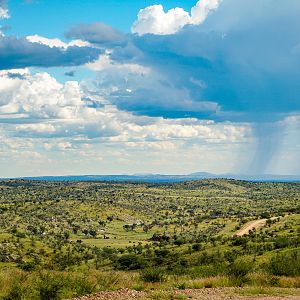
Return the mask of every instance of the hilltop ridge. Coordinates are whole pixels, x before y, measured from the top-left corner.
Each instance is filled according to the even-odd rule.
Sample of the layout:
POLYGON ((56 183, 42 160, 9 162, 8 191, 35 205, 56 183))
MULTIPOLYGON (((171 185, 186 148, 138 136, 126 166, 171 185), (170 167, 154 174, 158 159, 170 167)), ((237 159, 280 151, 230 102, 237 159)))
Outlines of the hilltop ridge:
POLYGON ((183 175, 177 175, 142 173, 129 175, 127 174, 105 175, 72 175, 50 176, 39 176, 19 177, 18 179, 38 180, 43 181, 122 181, 151 182, 178 182, 195 180, 208 179, 218 179, 222 178, 231 179, 251 181, 266 181, 283 182, 287 182, 300 181, 300 175, 283 175, 265 174, 261 175, 233 174, 229 173, 223 174, 215 174, 207 172, 196 172, 191 174, 183 175))

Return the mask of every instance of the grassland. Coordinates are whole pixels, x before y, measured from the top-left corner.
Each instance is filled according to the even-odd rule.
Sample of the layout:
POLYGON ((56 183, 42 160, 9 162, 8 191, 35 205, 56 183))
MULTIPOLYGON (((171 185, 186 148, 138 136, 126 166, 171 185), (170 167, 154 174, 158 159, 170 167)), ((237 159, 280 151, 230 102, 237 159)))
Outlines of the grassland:
POLYGON ((241 286, 255 289, 292 289, 292 294, 296 294, 300 285, 300 183, 259 183, 219 179, 167 184, 126 183, 108 182, 52 182, 13 180, 0 182, 0 298, 7 299, 54 299, 69 298, 104 290, 115 290, 126 288, 142 291, 158 290, 159 292, 212 287, 232 287, 241 286), (237 236, 243 228, 248 228, 245 235, 237 236))

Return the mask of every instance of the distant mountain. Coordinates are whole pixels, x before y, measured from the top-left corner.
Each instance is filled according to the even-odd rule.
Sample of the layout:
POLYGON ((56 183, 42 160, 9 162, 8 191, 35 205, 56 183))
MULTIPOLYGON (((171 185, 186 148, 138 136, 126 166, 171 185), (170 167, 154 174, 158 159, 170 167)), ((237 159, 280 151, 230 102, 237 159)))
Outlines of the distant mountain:
POLYGON ((179 182, 193 180, 210 179, 223 178, 240 180, 257 181, 292 182, 296 181, 300 181, 300 175, 274 175, 270 174, 260 175, 230 174, 231 173, 223 174, 214 174, 206 172, 198 172, 185 175, 173 175, 151 174, 145 173, 147 174, 121 175, 85 175, 63 176, 48 176, 26 177, 18 178, 21 179, 33 180, 50 181, 117 181, 144 182, 163 183, 170 182, 179 182))
POLYGON ((216 175, 211 173, 205 172, 197 172, 189 174, 191 176, 208 176, 208 177, 212 176, 216 176, 216 175))
POLYGON ((69 176, 53 176, 31 177, 24 177, 20 179, 22 179, 48 181, 120 181, 127 182, 125 181, 136 182, 151 182, 155 183, 160 182, 176 182, 192 180, 203 179, 203 177, 192 176, 188 175, 172 175, 150 174, 137 174, 133 175, 87 175, 79 176, 81 175, 69 176))

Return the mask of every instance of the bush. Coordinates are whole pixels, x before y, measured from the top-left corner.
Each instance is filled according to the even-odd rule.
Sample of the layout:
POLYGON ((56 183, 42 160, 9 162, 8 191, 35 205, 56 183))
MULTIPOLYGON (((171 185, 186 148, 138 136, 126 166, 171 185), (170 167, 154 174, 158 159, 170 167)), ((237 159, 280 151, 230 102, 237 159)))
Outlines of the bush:
POLYGON ((281 275, 288 276, 299 276, 300 274, 300 251, 298 250, 294 250, 292 251, 287 251, 279 253, 278 253, 270 260, 269 267, 269 271, 274 275, 283 276, 281 275))
POLYGON ((37 288, 40 298, 40 299, 45 300, 53 300, 60 299, 59 295, 64 285, 64 283, 63 278, 55 275, 56 274, 44 273, 40 273, 37 288))
POLYGON ((158 282, 162 282, 166 281, 167 277, 167 276, 164 271, 160 269, 155 269, 151 268, 149 269, 143 270, 140 274, 141 279, 146 282, 153 282, 151 283, 158 282))
POLYGON ((72 288, 75 290, 76 294, 76 296, 80 296, 94 293, 95 291, 96 293, 96 286, 97 284, 91 280, 86 276, 85 277, 83 273, 83 277, 81 274, 80 276, 78 275, 75 277, 71 279, 72 284, 72 288))
POLYGON ((0 295, 0 299, 7 300, 21 300, 26 299, 26 295, 31 294, 33 293, 32 286, 31 288, 28 273, 21 272, 17 271, 18 272, 12 272, 8 274, 7 281, 0 282, 0 287, 5 287, 5 295, 2 299, 0 295))
POLYGON ((147 264, 146 260, 142 257, 138 256, 134 254, 125 254, 127 255, 123 255, 117 259, 116 263, 116 267, 119 269, 124 270, 135 270, 144 268, 147 264))
POLYGON ((194 244, 192 246, 192 250, 195 251, 200 251, 201 249, 201 244, 199 243, 194 244))
POLYGON ((185 242, 183 239, 179 238, 175 240, 174 243, 176 246, 180 246, 184 244, 185 242))
POLYGON ((185 282, 183 282, 179 284, 178 283, 177 288, 181 290, 185 290, 187 286, 185 282))
POLYGON ((230 265, 229 270, 229 275, 234 276, 238 278, 245 277, 253 268, 253 259, 252 259, 248 257, 242 257, 237 259, 230 265))
POLYGON ((195 279, 199 278, 212 277, 220 275, 226 275, 228 271, 228 264, 224 263, 218 263, 214 264, 197 266, 196 266, 187 270, 188 273, 191 278, 195 279))
POLYGON ((117 273, 113 272, 108 272, 110 273, 101 273, 97 275, 96 274, 97 282, 97 289, 103 291, 101 290, 106 290, 113 289, 118 283, 120 279, 120 277, 117 273))
POLYGON ((23 295, 24 293, 23 289, 21 285, 15 282, 14 282, 12 286, 10 288, 7 295, 2 299, 5 300, 21 300, 23 299, 23 295))
POLYGON ((268 212, 262 212, 260 217, 263 218, 269 219, 270 217, 270 213, 268 212))
POLYGON ((18 266, 21 270, 29 272, 35 270, 37 266, 36 267, 36 263, 32 262, 22 262, 18 264, 18 266))
POLYGON ((170 255, 170 251, 168 249, 162 248, 164 249, 156 249, 154 252, 157 257, 168 257, 170 255))
POLYGON ((290 239, 287 237, 278 237, 274 240, 275 244, 274 245, 275 249, 279 249, 286 248, 290 246, 290 239))

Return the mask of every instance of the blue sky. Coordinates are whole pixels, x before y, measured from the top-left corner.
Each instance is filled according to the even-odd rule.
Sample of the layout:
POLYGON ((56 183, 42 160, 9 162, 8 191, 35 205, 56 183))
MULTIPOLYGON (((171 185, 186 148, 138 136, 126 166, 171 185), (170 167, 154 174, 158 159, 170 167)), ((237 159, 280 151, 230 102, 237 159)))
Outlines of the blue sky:
POLYGON ((163 4, 166 9, 168 9, 179 6, 189 11, 196 1, 189 0, 185 1, 175 0, 156 1, 144 0, 123 1, 121 0, 88 0, 84 1, 78 0, 50 0, 37 0, 29 3, 23 0, 14 0, 9 3, 12 18, 7 23, 11 25, 11 32, 18 35, 28 35, 37 34, 52 37, 58 37, 62 38, 65 31, 74 24, 85 23, 102 22, 108 24, 125 32, 130 32, 130 29, 140 9, 155 4, 163 4))
POLYGON ((102 174, 137 173, 143 172, 181 174, 199 171, 261 174, 265 173, 300 174, 300 83, 300 4, 298 0, 236 0, 152 1, 90 0, 86 1, 0 0, 0 177, 35 175, 102 174))

